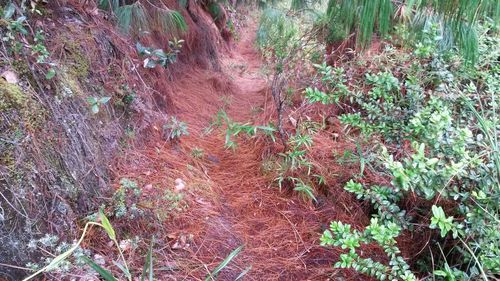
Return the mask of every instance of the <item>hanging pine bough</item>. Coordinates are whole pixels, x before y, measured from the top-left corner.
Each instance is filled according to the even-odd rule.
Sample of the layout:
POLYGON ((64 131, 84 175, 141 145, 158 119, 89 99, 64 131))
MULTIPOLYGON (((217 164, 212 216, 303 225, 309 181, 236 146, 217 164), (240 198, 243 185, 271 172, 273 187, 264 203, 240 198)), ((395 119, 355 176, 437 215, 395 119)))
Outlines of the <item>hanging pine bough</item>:
MULTIPOLYGON (((342 41, 352 34, 356 34, 356 45, 360 48, 366 48, 371 42, 373 33, 377 33, 382 37, 388 34, 396 21, 406 22, 418 34, 433 23, 438 25, 443 36, 443 43, 442 48, 458 47, 467 60, 473 62, 477 59, 478 37, 475 30, 475 23, 485 18, 491 18, 498 24, 500 20, 500 1, 494 0, 411 0, 404 1, 383 0, 329 0, 325 17, 319 25, 325 30, 327 43, 332 43, 342 41)), ((294 0, 301 1, 305 4, 304 0, 294 0)))
POLYGON ((112 11, 115 16, 116 16, 117 24, 124 33, 138 35, 153 31, 158 31, 173 36, 177 36, 187 31, 188 27, 182 15, 177 11, 169 9, 165 7, 160 7, 161 3, 154 4, 146 0, 144 5, 142 0, 129 5, 124 5, 122 0, 100 0, 98 7, 103 10, 112 11))
POLYGON ((500 1, 490 0, 461 0, 457 1, 445 0, 438 1, 412 0, 407 2, 406 9, 408 13, 414 13, 410 27, 415 31, 422 30, 433 24, 440 26, 440 31, 443 36, 441 49, 451 48, 455 45, 459 48, 462 54, 468 61, 475 62, 478 56, 478 35, 476 31, 476 22, 485 18, 492 18, 497 25, 500 20, 500 1))

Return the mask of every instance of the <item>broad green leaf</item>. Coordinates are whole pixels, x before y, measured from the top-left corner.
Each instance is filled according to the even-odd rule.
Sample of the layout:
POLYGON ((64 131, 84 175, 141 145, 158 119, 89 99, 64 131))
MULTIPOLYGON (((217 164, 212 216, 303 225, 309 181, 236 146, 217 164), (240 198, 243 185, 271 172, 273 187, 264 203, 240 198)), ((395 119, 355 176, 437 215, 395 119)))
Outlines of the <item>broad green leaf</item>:
POLYGON ((93 269, 106 281, 117 281, 117 280, 110 272, 98 265, 87 257, 86 256, 82 256, 83 261, 87 264, 93 269))
POLYGON ((146 53, 147 49, 148 48, 146 48, 139 42, 136 43, 136 48, 139 54, 140 55, 144 55, 146 53))
POLYGON ((447 275, 447 273, 442 270, 435 270, 434 273, 435 274, 433 275, 440 276, 446 277, 447 275))
POLYGON ((146 58, 144 61, 144 68, 152 68, 156 67, 157 63, 153 60, 149 58, 146 58))
POLYGON ((5 7, 3 17, 5 19, 10 19, 13 15, 15 12, 15 7, 13 3, 11 2, 5 7))
POLYGON ((99 106, 97 104, 93 104, 91 107, 91 110, 93 114, 97 114, 99 111, 99 106))
POLYGON ((110 97, 103 97, 102 98, 101 97, 99 101, 101 104, 105 104, 112 98, 110 97))
POLYGON ((50 68, 47 73, 45 77, 47 80, 51 80, 54 76, 55 78, 56 72, 53 68, 50 68))
POLYGON ((87 101, 90 105, 93 105, 97 103, 97 98, 93 97, 89 97, 88 96, 87 101))

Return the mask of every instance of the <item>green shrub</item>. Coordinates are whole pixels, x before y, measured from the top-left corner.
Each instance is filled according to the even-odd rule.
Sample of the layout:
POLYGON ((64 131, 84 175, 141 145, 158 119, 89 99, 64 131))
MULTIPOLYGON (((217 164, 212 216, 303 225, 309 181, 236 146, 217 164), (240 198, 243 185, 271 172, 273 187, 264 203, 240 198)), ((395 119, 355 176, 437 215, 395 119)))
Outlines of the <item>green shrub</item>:
POLYGON ((136 48, 140 56, 146 57, 143 62, 143 68, 154 68, 158 65, 166 68, 177 61, 177 56, 181 49, 183 44, 184 40, 178 40, 175 38, 171 41, 169 41, 170 50, 167 52, 161 49, 156 49, 149 47, 145 47, 141 45, 138 41, 136 44, 136 48))
POLYGON ((500 196, 500 163, 497 136, 498 123, 496 94, 500 80, 499 69, 491 55, 491 46, 500 42, 487 33, 480 40, 482 64, 474 66, 464 64, 454 52, 441 52, 437 45, 441 39, 428 32, 415 47, 413 62, 402 67, 384 53, 380 53, 383 71, 367 73, 364 81, 354 81, 357 85, 347 96, 353 107, 353 112, 339 116, 343 123, 359 129, 364 137, 369 137, 380 142, 381 150, 375 154, 378 161, 377 169, 380 173, 389 174, 392 180, 389 186, 363 184, 350 180, 344 189, 354 194, 358 199, 370 202, 376 210, 371 223, 363 232, 355 231, 339 222, 332 222, 331 228, 323 234, 322 245, 339 246, 350 251, 342 255, 336 267, 349 267, 380 279, 415 280, 408 267, 399 256, 395 241, 402 228, 411 231, 426 231, 439 230, 440 234, 429 247, 448 251, 448 255, 428 257, 430 262, 422 260, 423 272, 433 270, 434 277, 439 280, 459 280, 486 279, 500 272, 499 245, 500 238, 498 214, 500 210, 495 202, 500 196), (383 264, 359 257, 358 245, 374 241, 384 248, 389 258, 389 264, 383 264), (426 201, 429 207, 421 207, 416 211, 417 217, 409 217, 401 199, 410 197, 426 201), (447 211, 453 216, 446 215, 442 203, 452 202, 447 211), (418 217, 430 217, 424 224, 418 217), (450 239, 456 245, 449 248, 450 239))
POLYGON ((179 140, 180 137, 184 135, 186 136, 189 135, 187 123, 177 120, 177 118, 173 116, 171 116, 171 117, 167 123, 163 126, 164 132, 165 130, 165 135, 168 140, 175 141, 179 140))

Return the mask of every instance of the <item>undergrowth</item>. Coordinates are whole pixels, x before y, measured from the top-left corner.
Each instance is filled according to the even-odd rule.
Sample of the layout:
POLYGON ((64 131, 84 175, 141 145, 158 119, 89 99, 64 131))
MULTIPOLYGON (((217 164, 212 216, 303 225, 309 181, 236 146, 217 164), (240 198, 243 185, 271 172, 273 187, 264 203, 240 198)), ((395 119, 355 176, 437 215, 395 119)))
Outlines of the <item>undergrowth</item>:
MULTIPOLYGON (((366 153, 358 149, 361 173, 354 176, 343 188, 361 201, 366 201, 374 207, 371 223, 360 231, 341 221, 333 221, 321 238, 321 245, 345 249, 335 267, 350 268, 381 280, 416 280, 420 279, 453 280, 491 279, 500 272, 498 206, 494 203, 499 195, 498 105, 497 96, 499 82, 498 61, 498 32, 495 25, 486 18, 472 32, 479 34, 476 42, 464 37, 456 38, 461 48, 450 48, 449 34, 443 34, 443 26, 462 19, 453 12, 466 17, 465 6, 445 7, 429 12, 434 15, 444 13, 443 17, 429 17, 418 32, 413 28, 421 19, 421 11, 405 16, 416 18, 409 29, 399 27, 396 34, 391 31, 392 1, 330 1, 327 12, 331 19, 307 28, 307 23, 303 23, 300 28, 291 29, 293 25, 284 26, 285 16, 276 11, 264 12, 260 27, 258 42, 264 56, 271 57, 276 70, 275 75, 292 75, 299 67, 283 68, 282 63, 295 55, 287 54, 285 50, 294 50, 294 44, 301 44, 306 33, 332 26, 344 25, 345 35, 330 34, 334 41, 357 29, 358 44, 368 44, 376 25, 380 35, 404 43, 407 49, 401 49, 387 41, 382 42, 383 50, 371 58, 373 67, 363 68, 366 63, 361 55, 343 66, 332 66, 327 63, 308 62, 317 72, 304 88, 303 95, 308 104, 339 108, 342 113, 338 117, 348 138, 370 141, 371 146, 379 148, 366 153), (404 232, 417 236, 421 233, 430 233, 421 248, 429 254, 420 254, 417 259, 408 259, 408 254, 397 246, 404 232), (388 262, 376 261, 362 254, 362 244, 375 244, 385 250, 388 262), (375 184, 364 178, 364 169, 369 158, 371 172, 390 179, 390 184, 375 184), (480 58, 477 64, 471 63, 476 55, 480 58)), ((316 178, 315 167, 306 155, 315 149, 309 136, 295 128, 296 132, 287 132, 287 148, 280 156, 277 182, 280 187, 287 182, 314 200, 316 178)), ((416 7, 440 5, 447 1, 437 1, 432 3, 418 3, 416 7)), ((476 10, 487 13, 488 2, 476 10)), ((292 5, 296 10, 300 5, 296 3, 292 5)), ((321 39, 315 48, 321 48, 321 39)), ((465 28, 462 22, 457 28, 465 28)), ((277 104, 280 111, 281 99, 277 104)))
MULTIPOLYGON (((340 248, 341 254, 333 266, 337 268, 349 268, 380 280, 491 280, 500 274, 500 229, 498 200, 500 196, 500 158, 498 146, 498 95, 500 91, 499 40, 497 27, 498 5, 492 1, 328 1, 326 8, 318 2, 294 0, 287 12, 271 6, 262 12, 256 42, 271 72, 268 78, 277 115, 276 124, 254 125, 248 122, 235 122, 223 109, 217 112, 205 133, 210 134, 216 129, 223 129, 224 146, 237 154, 237 139, 265 139, 274 144, 279 135, 282 150, 268 158, 269 163, 263 163, 278 190, 293 190, 313 207, 336 197, 322 165, 316 158, 316 138, 328 137, 335 143, 339 137, 352 140, 355 152, 345 150, 343 156, 333 154, 337 163, 359 163, 359 171, 344 183, 343 190, 369 209, 370 222, 366 225, 351 225, 339 220, 331 221, 319 239, 322 246, 340 248), (343 64, 322 59, 322 53, 332 44, 347 45, 353 37, 358 48, 368 48, 375 36, 382 48, 365 60, 362 54, 343 64), (329 117, 340 123, 341 132, 326 132, 329 117), (371 245, 385 252, 385 257, 373 257, 365 249, 371 245), (422 249, 416 254, 405 248, 409 237, 422 249)), ((148 250, 143 252, 143 270, 133 268, 123 251, 132 243, 129 238, 121 241, 106 215, 112 216, 117 222, 135 223, 143 219, 161 223, 188 208, 183 180, 177 179, 175 191, 151 184, 128 178, 121 178, 107 205, 86 220, 79 240, 63 244, 57 236, 47 235, 31 241, 30 248, 42 247, 55 253, 40 264, 26 265, 35 272, 25 280, 53 271, 67 272, 76 267, 92 268, 103 280, 154 280, 154 238, 150 238, 148 250), (84 245, 83 241, 96 226, 105 231, 118 258, 108 269, 84 245)), ((159 31, 171 38, 166 49, 135 44, 144 68, 167 67, 175 62, 184 41, 175 39, 187 31, 187 25, 181 14, 162 5, 148 1, 99 0, 96 4, 114 20, 122 31, 141 41, 142 36, 159 31)), ((26 4, 23 0, 21 7, 11 3, 4 7, 1 23, 3 41, 1 55, 6 58, 24 55, 48 81, 57 76, 57 65, 51 61, 43 30, 34 29, 25 21, 26 4)), ((29 101, 20 89, 1 82, 0 110, 10 111, 26 105, 29 101)), ((189 135, 188 125, 172 116, 163 125, 163 138, 178 146, 182 137, 189 135)), ((213 270, 206 268, 205 280, 216 280, 218 274, 243 250, 241 245, 235 249, 213 270)), ((91 113, 98 114, 112 98, 91 96, 86 101, 91 113)), ((209 2, 207 8, 215 21, 224 15, 218 3, 209 2)), ((194 146, 189 153, 194 160, 203 160, 206 151, 194 146)), ((133 102, 135 95, 129 88, 122 100, 125 105, 133 102)), ((237 281, 250 271, 249 266, 238 275, 237 281)), ((41 14, 35 0, 31 12, 41 14)), ((1 162, 13 163, 8 153, 1 162)), ((221 99, 227 106, 232 102, 225 97, 221 99)), ((189 3, 181 0, 180 6, 187 7, 189 3)))
MULTIPOLYGON (((357 129, 365 136, 379 136, 383 145, 378 155, 380 163, 391 176, 391 186, 366 186, 350 181, 344 189, 355 194, 359 199, 371 202, 378 211, 363 234, 344 229, 339 222, 333 222, 330 230, 326 231, 322 239, 324 245, 341 246, 350 249, 349 254, 341 256, 341 261, 336 266, 353 268, 382 280, 392 278, 407 280, 416 280, 416 276, 410 275, 408 265, 396 254, 400 251, 393 248, 400 230, 418 231, 426 225, 432 229, 440 229, 440 235, 429 241, 433 263, 413 270, 434 273, 435 277, 449 280, 479 278, 486 280, 492 275, 499 272, 498 245, 498 209, 490 200, 499 196, 498 145, 496 139, 497 107, 494 93, 499 77, 496 70, 490 70, 477 75, 478 68, 456 67, 458 57, 452 53, 429 53, 420 60, 415 60, 396 77, 393 72, 397 65, 391 60, 382 66, 384 70, 366 74, 364 78, 345 98, 358 109, 338 117, 342 123, 357 129), (389 267, 357 256, 358 239, 368 242, 364 235, 375 235, 373 227, 379 227, 386 237, 375 239, 386 251, 390 259, 389 267), (432 211, 426 208, 411 212, 401 205, 401 199, 412 197, 431 202, 432 211), (401 156, 394 155, 406 143, 411 143, 410 151, 401 156), (441 206, 447 206, 446 213, 453 216, 447 216, 441 206), (442 255, 437 249, 448 252, 442 255)), ((389 45, 381 56, 397 56, 399 52, 391 50, 389 45)), ((418 49, 425 48, 420 41, 416 46, 415 56, 422 56, 418 49)), ((432 40, 426 40, 427 44, 439 43, 432 40)), ((430 49, 438 49, 430 45, 430 49)))

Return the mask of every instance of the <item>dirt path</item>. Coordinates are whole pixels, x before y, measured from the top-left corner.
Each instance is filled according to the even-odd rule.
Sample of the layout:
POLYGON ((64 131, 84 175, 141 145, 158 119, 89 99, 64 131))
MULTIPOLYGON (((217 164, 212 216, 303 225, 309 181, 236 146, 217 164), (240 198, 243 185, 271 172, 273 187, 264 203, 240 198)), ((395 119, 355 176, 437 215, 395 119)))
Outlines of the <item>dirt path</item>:
MULTIPOLYGON (((235 152, 224 148, 224 132, 220 131, 207 136, 199 133, 208 125, 204 110, 192 111, 188 108, 184 111, 184 116, 191 126, 199 126, 188 143, 203 149, 211 160, 205 167, 206 175, 213 184, 213 202, 196 207, 208 215, 199 237, 202 242, 194 253, 199 260, 209 264, 211 269, 234 249, 241 245, 245 247, 243 251, 219 276, 220 280, 234 280, 239 273, 251 267, 245 279, 254 280, 296 280, 315 279, 331 269, 332 255, 318 246, 317 242, 321 228, 320 222, 329 220, 327 214, 332 209, 314 210, 295 196, 287 196, 268 186, 272 180, 262 175, 261 168, 265 145, 262 140, 238 138, 238 147, 235 152), (204 120, 203 124, 198 124, 197 120, 204 120)), ((232 80, 230 84, 225 84, 216 79, 207 79, 212 82, 219 100, 222 96, 223 107, 231 119, 241 122, 250 122, 254 124, 263 124, 267 121, 264 113, 271 109, 268 84, 261 72, 262 62, 259 54, 255 48, 256 24, 252 23, 241 33, 243 36, 234 49, 232 56, 224 59, 225 71, 232 80)), ((213 104, 213 100, 204 105, 210 108, 213 104)), ((193 100, 192 104, 200 104, 193 100)), ((194 276, 185 276, 189 279, 194 276)))
POLYGON ((269 186, 273 179, 262 172, 263 159, 270 155, 268 149, 274 145, 262 139, 237 138, 238 148, 234 151, 224 148, 224 127, 207 134, 206 129, 214 116, 220 109, 224 109, 232 120, 256 124, 265 124, 270 120, 273 110, 267 81, 261 73, 262 62, 259 53, 254 47, 257 21, 249 21, 248 26, 241 32, 242 38, 233 49, 230 56, 223 58, 223 70, 220 74, 209 71, 192 70, 178 83, 172 99, 176 109, 175 116, 189 125, 190 136, 183 136, 179 144, 173 146, 160 141, 153 145, 154 149, 146 148, 140 154, 145 165, 139 170, 133 171, 137 175, 148 175, 147 181, 156 186, 171 186, 174 179, 179 178, 186 182, 185 194, 190 206, 187 210, 166 223, 168 233, 162 253, 166 257, 164 266, 175 264, 176 271, 165 276, 175 280, 203 280, 209 271, 213 269, 235 248, 243 244, 245 249, 220 274, 218 280, 234 280, 244 269, 250 269, 243 280, 326 280, 332 273, 331 265, 339 254, 319 246, 319 237, 326 222, 337 216, 336 207, 326 202, 313 206, 300 200, 296 194, 283 193, 269 186), (192 155, 192 150, 203 150, 203 158, 195 159, 192 155), (170 249, 176 244, 181 247, 170 249))

